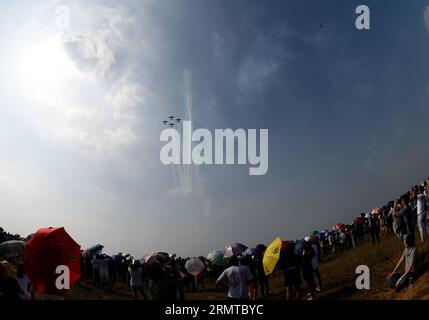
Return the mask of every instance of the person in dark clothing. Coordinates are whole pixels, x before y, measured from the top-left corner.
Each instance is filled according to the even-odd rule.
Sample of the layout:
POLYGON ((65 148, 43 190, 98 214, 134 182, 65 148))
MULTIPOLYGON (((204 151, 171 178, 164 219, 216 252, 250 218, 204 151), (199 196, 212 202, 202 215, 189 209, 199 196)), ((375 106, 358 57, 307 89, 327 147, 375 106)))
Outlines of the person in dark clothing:
POLYGON ((301 299, 300 291, 301 283, 301 263, 300 258, 295 252, 295 243, 288 243, 286 247, 284 252, 282 252, 279 263, 279 265, 284 275, 284 285, 286 288, 286 300, 293 300, 295 297, 297 301, 301 299))
POLYGON ((117 276, 117 262, 113 259, 109 259, 108 264, 109 282, 110 288, 112 288, 113 289, 115 285, 117 276))
POLYGON ((404 238, 407 235, 412 235, 410 236, 414 237, 414 226, 413 215, 411 207, 409 205, 409 199, 408 195, 405 195, 400 198, 400 200, 395 201, 393 209, 393 215, 395 219, 399 219, 402 220, 403 224, 404 224, 402 233, 404 238), (401 208, 398 212, 397 208, 401 208))
POLYGON ((155 261, 147 264, 146 271, 151 281, 151 285, 150 285, 152 300, 167 301, 173 301, 177 300, 178 287, 183 286, 183 284, 187 279, 183 277, 179 279, 174 278, 164 271, 161 265, 158 261, 155 261))
POLYGON ((16 279, 7 275, 7 271, 6 268, 3 263, 0 262, 0 300, 20 300, 20 294, 24 294, 23 293, 16 279))
POLYGON ((253 277, 248 286, 249 298, 251 300, 256 300, 258 290, 257 281, 258 277, 257 276, 257 268, 256 263, 254 259, 254 256, 246 255, 240 260, 240 265, 248 267, 253 277))
POLYGON ((379 222, 378 214, 375 213, 377 212, 372 212, 369 219, 369 230, 371 235, 372 241, 373 244, 378 243, 379 243, 380 225, 379 222))
POLYGON ((255 257, 255 261, 257 268, 257 276, 260 288, 262 298, 269 295, 269 283, 267 275, 265 273, 263 265, 263 255, 258 253, 255 257))
POLYGON ((307 284, 309 292, 308 295, 309 296, 308 300, 313 300, 315 291, 315 277, 313 269, 312 261, 315 255, 315 253, 312 247, 310 242, 305 242, 303 249, 302 260, 302 271, 303 277, 307 284))
POLYGON ((185 300, 184 287, 184 285, 192 278, 186 278, 186 280, 181 280, 182 278, 187 277, 188 272, 187 274, 185 267, 181 265, 180 257, 177 262, 175 258, 171 258, 166 267, 170 276, 178 281, 178 285, 177 289, 179 298, 181 301, 185 300))

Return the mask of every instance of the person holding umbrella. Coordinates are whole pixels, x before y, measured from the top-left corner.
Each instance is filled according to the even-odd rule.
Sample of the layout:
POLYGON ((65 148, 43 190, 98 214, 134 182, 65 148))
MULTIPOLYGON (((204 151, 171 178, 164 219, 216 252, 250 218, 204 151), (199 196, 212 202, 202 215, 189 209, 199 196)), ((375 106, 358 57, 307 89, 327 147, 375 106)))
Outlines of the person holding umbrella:
POLYGON ((269 282, 268 277, 265 273, 265 271, 263 263, 263 257, 266 250, 266 246, 262 244, 258 244, 255 248, 257 252, 254 258, 255 260, 256 269, 257 273, 257 279, 259 283, 262 298, 269 295, 269 282))
POLYGON ((80 247, 62 227, 58 228, 40 228, 26 245, 24 259, 24 269, 33 284, 35 291, 42 295, 42 299, 54 300, 63 300, 68 291, 80 278, 80 247), (68 270, 68 281, 67 285, 60 287, 57 286, 58 273, 57 266, 66 266, 68 270))
POLYGON ((185 266, 185 268, 187 272, 191 277, 191 278, 194 282, 193 289, 194 287, 197 292, 199 289, 200 283, 202 286, 202 290, 204 290, 204 272, 205 266, 201 260, 197 258, 194 257, 186 261, 185 266))
POLYGON ((372 241, 373 244, 377 244, 379 243, 380 225, 380 221, 378 217, 380 210, 379 208, 374 208, 376 209, 373 209, 369 218, 369 230, 371 235, 372 241))
POLYGON ((258 280, 255 261, 254 259, 255 255, 251 255, 247 254, 245 256, 241 258, 240 263, 243 266, 247 266, 249 269, 253 277, 248 286, 249 299, 252 300, 256 300, 258 288, 257 283, 257 278, 258 280))
POLYGON ((295 252, 295 243, 291 242, 286 244, 286 246, 281 254, 279 262, 280 268, 282 269, 284 276, 284 284, 286 288, 286 300, 293 300, 295 297, 297 301, 301 299, 300 287, 301 289, 301 261, 299 256, 295 252))
POLYGON ((314 299, 315 289, 315 275, 313 270, 313 266, 312 262, 314 257, 315 257, 315 253, 310 242, 309 241, 305 241, 303 249, 302 258, 302 263, 303 277, 307 284, 307 285, 309 292, 307 296, 308 296, 308 300, 312 300, 314 299))
POLYGON ((140 292, 143 297, 144 300, 148 300, 144 290, 143 283, 143 279, 142 277, 143 271, 138 262, 136 261, 132 261, 134 262, 130 265, 128 270, 130 275, 130 285, 132 289, 134 300, 138 300, 138 292, 140 292))

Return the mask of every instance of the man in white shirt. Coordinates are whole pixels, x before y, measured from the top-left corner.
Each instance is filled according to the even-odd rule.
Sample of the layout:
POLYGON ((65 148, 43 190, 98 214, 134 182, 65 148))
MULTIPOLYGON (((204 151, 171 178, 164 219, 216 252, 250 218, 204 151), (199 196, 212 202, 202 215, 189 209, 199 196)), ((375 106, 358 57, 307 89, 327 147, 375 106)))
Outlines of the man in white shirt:
POLYGON ((427 217, 427 198, 425 194, 424 193, 425 189, 424 186, 420 186, 417 190, 416 200, 417 222, 420 234, 422 244, 424 241, 426 232, 428 232, 427 217))
POLYGON ((146 294, 144 290, 142 275, 143 275, 143 271, 138 262, 134 261, 130 266, 128 270, 128 271, 130 275, 130 285, 132 289, 134 300, 138 300, 138 292, 140 292, 143 297, 144 300, 148 300, 146 294))
POLYGON ((236 256, 232 256, 230 259, 231 266, 223 272, 217 280, 217 284, 225 285, 228 284, 229 288, 228 294, 228 298, 234 300, 247 300, 249 299, 247 287, 253 279, 253 277, 248 266, 238 266, 238 259, 236 256))

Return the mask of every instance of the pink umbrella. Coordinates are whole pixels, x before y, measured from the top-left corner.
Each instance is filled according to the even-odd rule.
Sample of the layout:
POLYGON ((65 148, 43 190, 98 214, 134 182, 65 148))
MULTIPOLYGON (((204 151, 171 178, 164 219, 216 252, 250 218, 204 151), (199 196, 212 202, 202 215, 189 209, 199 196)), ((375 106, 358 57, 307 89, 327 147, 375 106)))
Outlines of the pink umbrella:
POLYGON ((342 223, 340 223, 336 225, 335 228, 339 230, 346 228, 344 227, 346 226, 342 223))
POLYGON ((229 244, 225 247, 224 252, 224 256, 227 257, 235 256, 239 255, 244 252, 247 248, 248 247, 243 244, 239 243, 236 242, 236 243, 229 244))
POLYGON ((371 214, 376 215, 380 214, 381 209, 379 208, 374 208, 371 213, 371 214))

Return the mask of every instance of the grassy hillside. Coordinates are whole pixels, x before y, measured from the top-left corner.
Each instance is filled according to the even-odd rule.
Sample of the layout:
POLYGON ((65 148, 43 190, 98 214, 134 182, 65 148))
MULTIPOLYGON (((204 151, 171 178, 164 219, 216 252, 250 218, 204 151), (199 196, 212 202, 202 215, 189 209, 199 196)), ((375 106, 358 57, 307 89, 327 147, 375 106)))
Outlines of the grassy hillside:
MULTIPOLYGON (((398 294, 389 288, 389 283, 385 278, 393 269, 403 250, 403 245, 399 239, 393 236, 382 239, 379 244, 372 244, 367 237, 364 242, 354 249, 322 259, 320 269, 324 288, 322 292, 318 294, 317 299, 341 299, 429 299, 429 255, 429 240, 423 247, 419 247, 422 266, 424 274, 416 280, 413 288, 408 288, 398 294), (355 286, 355 280, 357 276, 355 272, 356 267, 362 264, 367 265, 371 272, 371 288, 367 290, 357 290, 355 286)), ((79 286, 74 287, 68 295, 67 299, 131 299, 130 291, 122 284, 115 289, 113 293, 108 293, 94 289, 88 284, 84 282, 79 286)), ((227 296, 225 292, 215 290, 214 283, 206 283, 205 291, 196 293, 186 292, 186 299, 223 299, 227 296)), ((271 292, 269 299, 283 299, 285 294, 281 272, 276 271, 270 278, 271 292)))

